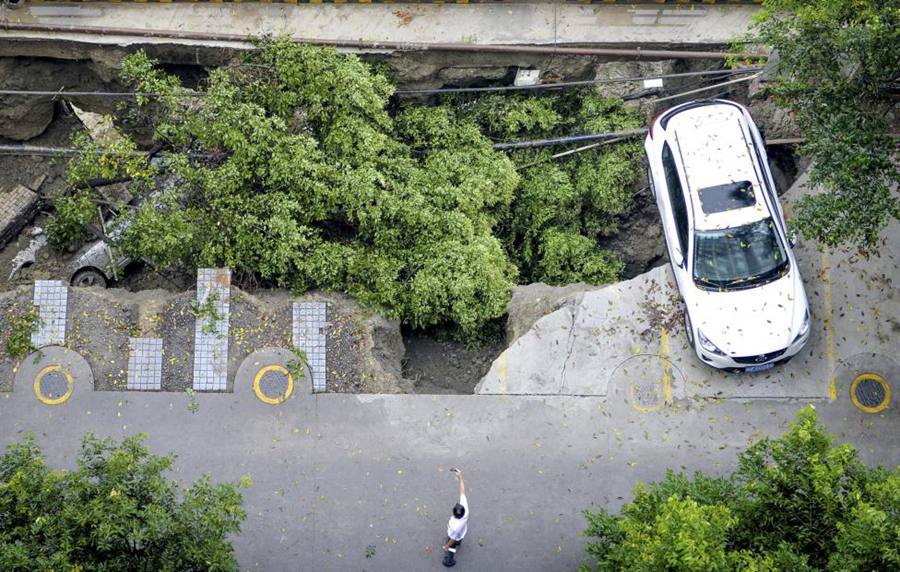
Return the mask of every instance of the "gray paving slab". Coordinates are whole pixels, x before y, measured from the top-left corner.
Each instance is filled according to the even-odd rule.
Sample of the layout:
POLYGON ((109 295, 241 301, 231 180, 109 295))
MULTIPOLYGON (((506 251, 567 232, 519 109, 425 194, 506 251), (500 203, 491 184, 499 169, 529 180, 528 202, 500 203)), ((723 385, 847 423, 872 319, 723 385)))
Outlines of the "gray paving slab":
POLYGON ((227 385, 228 346, 230 313, 230 269, 220 269, 202 268, 198 270, 197 287, 197 302, 201 316, 196 319, 194 343, 193 385, 194 391, 226 391, 227 385), (211 307, 213 312, 206 311, 211 307))
POLYGON ((162 357, 163 351, 161 338, 151 338, 131 337, 129 341, 129 349, 126 387, 128 390, 157 391, 161 389, 162 366, 162 357))
MULTIPOLYGON (((244 493, 248 517, 234 543, 242 570, 394 571, 399 570, 440 570, 440 547, 457 486, 447 470, 456 465, 465 470, 471 513, 468 536, 459 554, 460 569, 494 571, 575 570, 584 554, 582 509, 595 505, 615 509, 628 499, 636 482, 660 479, 668 467, 720 473, 734 468, 736 453, 753 439, 782 432, 803 402, 795 400, 726 400, 690 403, 684 408, 642 413, 612 398, 559 396, 452 396, 304 394, 275 407, 262 403, 248 391, 197 395, 197 413, 189 413, 187 396, 162 393, 92 392, 58 407, 47 407, 17 385, 15 392, 0 395, 0 445, 19 438, 25 430, 35 431, 52 467, 73 465, 81 435, 89 431, 118 438, 145 431, 153 450, 178 454, 174 478, 189 482, 208 472, 216 480, 235 481, 248 474, 254 485, 244 493), (366 546, 375 546, 374 557, 366 559, 366 546)), ((814 401, 823 421, 841 439, 856 444, 864 460, 894 467, 900 462, 900 407, 869 416, 840 399, 814 401)))
POLYGON ((295 302, 292 306, 292 342, 295 348, 304 353, 312 375, 313 392, 323 392, 327 390, 327 354, 326 339, 327 317, 327 305, 323 302, 295 302))
POLYGON ((64 282, 57 280, 35 280, 33 295, 33 303, 38 309, 40 322, 36 330, 32 333, 31 340, 32 344, 38 348, 49 345, 65 345, 65 340, 68 300, 68 289, 64 282))

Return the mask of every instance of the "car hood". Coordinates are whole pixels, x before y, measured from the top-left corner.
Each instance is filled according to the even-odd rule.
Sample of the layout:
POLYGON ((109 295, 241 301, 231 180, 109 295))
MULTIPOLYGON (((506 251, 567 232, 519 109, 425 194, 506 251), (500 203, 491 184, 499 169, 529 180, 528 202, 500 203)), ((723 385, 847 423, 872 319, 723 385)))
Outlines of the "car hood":
POLYGON ((721 292, 711 292, 697 289, 689 308, 691 317, 695 325, 708 339, 729 356, 753 356, 785 348, 792 342, 796 334, 794 325, 806 308, 806 300, 802 285, 796 272, 792 271, 783 277, 768 284, 750 289, 721 292))

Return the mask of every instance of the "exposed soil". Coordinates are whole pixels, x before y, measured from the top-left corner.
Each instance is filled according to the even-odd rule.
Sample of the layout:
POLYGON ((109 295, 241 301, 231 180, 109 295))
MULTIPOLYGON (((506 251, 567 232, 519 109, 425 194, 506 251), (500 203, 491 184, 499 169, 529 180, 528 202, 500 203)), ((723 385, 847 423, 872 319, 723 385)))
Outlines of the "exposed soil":
POLYGON ((1 293, 0 298, 0 330, 3 334, 3 338, 0 344, 0 392, 7 392, 12 391, 14 375, 18 364, 8 353, 6 340, 11 330, 11 324, 22 317, 31 309, 32 295, 31 289, 23 287, 14 291, 1 293))
POLYGON ((414 331, 406 331, 403 336, 406 349, 403 372, 405 378, 412 380, 414 394, 472 394, 476 385, 488 371, 492 363, 505 348, 505 344, 501 337, 483 346, 471 348, 460 342, 438 339, 425 333, 414 331))
POLYGON ((105 291, 98 289, 89 290, 80 288, 70 288, 68 296, 68 314, 66 336, 66 345, 84 357, 93 372, 95 389, 104 390, 124 390, 127 382, 128 348, 128 337, 139 335, 138 310, 136 305, 117 298, 113 291, 105 291))
MULTIPOLYGON (((29 187, 36 178, 42 175, 47 176, 40 189, 40 195, 47 197, 54 197, 65 191, 66 187, 64 176, 66 159, 56 157, 0 154, 0 188, 10 188, 16 184, 22 184, 29 187)), ((69 147, 72 134, 84 128, 78 119, 60 106, 55 107, 55 117, 46 130, 40 135, 24 143, 30 146, 53 147, 69 147)), ((21 143, 0 137, 0 145, 16 145, 21 143)))
POLYGON ((641 274, 666 261, 666 255, 662 228, 656 203, 646 183, 634 196, 634 206, 630 212, 619 219, 617 233, 600 241, 601 248, 609 249, 617 254, 625 264, 623 279, 629 279, 641 274))

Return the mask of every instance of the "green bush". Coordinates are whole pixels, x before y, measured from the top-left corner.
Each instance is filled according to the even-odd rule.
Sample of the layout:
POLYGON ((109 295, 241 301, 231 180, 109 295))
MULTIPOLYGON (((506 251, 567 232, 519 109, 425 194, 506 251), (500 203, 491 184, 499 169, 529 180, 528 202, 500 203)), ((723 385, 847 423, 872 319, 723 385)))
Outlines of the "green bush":
POLYGON ((581 570, 602 570, 845 571, 892 570, 900 569, 900 469, 867 468, 859 459, 856 450, 847 444, 834 446, 832 437, 823 430, 811 405, 799 412, 789 431, 778 439, 764 438, 740 454, 737 471, 727 476, 711 477, 699 472, 692 477, 670 471, 660 483, 635 486, 634 498, 616 516, 604 510, 584 513, 588 521, 588 561, 581 570))
POLYGON ((11 321, 6 339, 6 349, 9 356, 15 359, 21 359, 36 349, 31 341, 32 334, 36 332, 42 323, 41 319, 36 308, 32 307, 26 313, 11 321))
POLYGON ((202 98, 177 97, 186 90, 162 72, 142 52, 130 55, 122 74, 139 91, 155 91, 164 94, 148 110, 155 118, 157 140, 167 147, 167 168, 177 188, 130 215, 131 223, 120 240, 124 251, 160 266, 227 266, 252 273, 273 284, 300 290, 315 287, 345 291, 387 314, 418 327, 453 325, 462 336, 474 336, 484 323, 502 314, 517 273, 491 229, 508 206, 518 179, 510 160, 493 149, 474 122, 457 120, 446 107, 406 109, 393 117, 386 111, 392 85, 358 58, 282 39, 262 42, 259 50, 245 54, 242 65, 212 70, 202 98))
POLYGON ((166 472, 172 468, 173 456, 153 456, 142 442, 147 436, 129 437, 118 443, 88 435, 84 439, 73 470, 50 470, 32 436, 11 444, 0 458, 0 569, 11 572, 45 570, 180 570, 237 571, 238 566, 228 537, 239 532, 245 514, 239 489, 243 484, 213 484, 206 475, 189 486, 167 479, 166 472))

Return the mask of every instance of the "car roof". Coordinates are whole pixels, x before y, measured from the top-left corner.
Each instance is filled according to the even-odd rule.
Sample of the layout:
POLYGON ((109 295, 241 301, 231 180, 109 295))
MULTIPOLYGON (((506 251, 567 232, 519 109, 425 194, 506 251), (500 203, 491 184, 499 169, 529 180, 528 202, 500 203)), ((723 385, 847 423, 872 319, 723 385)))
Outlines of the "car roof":
POLYGON ((765 201, 753 150, 750 131, 745 114, 736 104, 722 102, 689 107, 672 115, 666 124, 666 139, 675 149, 688 186, 688 199, 692 204, 696 229, 701 230, 710 230, 742 226, 772 215, 765 201), (711 208, 711 202, 717 197, 709 198, 714 193, 724 192, 725 187, 738 188, 742 182, 749 182, 744 187, 753 190, 745 195, 741 201, 718 201, 719 209, 711 208), (706 196, 700 198, 703 189, 710 189, 706 196))

